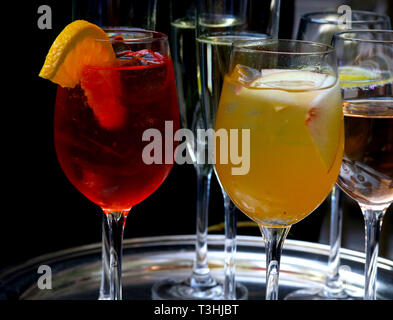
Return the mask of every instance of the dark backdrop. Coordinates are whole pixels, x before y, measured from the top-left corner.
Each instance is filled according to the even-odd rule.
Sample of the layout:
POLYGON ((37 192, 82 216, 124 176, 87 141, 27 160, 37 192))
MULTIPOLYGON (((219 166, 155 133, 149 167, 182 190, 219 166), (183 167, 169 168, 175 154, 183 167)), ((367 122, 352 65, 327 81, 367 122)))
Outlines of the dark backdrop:
MULTIPOLYGON (((56 87, 53 83, 37 77, 48 50, 56 37, 66 25, 72 21, 72 1, 47 0, 43 1, 31 0, 24 2, 4 3, 4 18, 2 22, 7 42, 2 44, 4 54, 3 67, 7 77, 2 86, 3 96, 3 126, 6 149, 2 153, 2 157, 5 161, 3 176, 3 202, 0 238, 0 268, 19 263, 35 256, 71 247, 98 242, 101 240, 101 213, 99 207, 89 201, 72 186, 63 173, 56 158, 53 140, 53 117, 56 87), (44 3, 52 8, 52 30, 41 30, 36 26, 39 15, 37 9, 44 3)), ((133 209, 128 219, 124 238, 170 234, 195 234, 196 177, 194 168, 190 165, 175 165, 167 180, 154 194, 133 209)), ((214 176, 212 180, 211 213, 208 225, 214 225, 223 221, 222 197, 214 176)), ((169 28, 169 0, 159 0, 159 30, 168 34, 169 28)), ((283 17, 283 31, 291 25, 291 9, 287 18, 283 17)), ((253 227, 245 230, 249 233, 258 235, 259 231, 253 227)), ((245 217, 239 215, 241 220, 249 221, 245 217)))
MULTIPOLYGON (((101 213, 99 207, 90 202, 72 186, 61 170, 56 157, 53 140, 53 117, 56 86, 52 83, 38 77, 48 49, 61 30, 72 21, 71 1, 48 0, 44 1, 31 0, 24 2, 3 3, 3 26, 4 36, 2 46, 3 58, 2 111, 2 125, 4 146, 2 157, 5 162, 3 169, 2 213, 0 239, 0 268, 19 263, 38 255, 76 246, 99 242, 101 238, 101 213), (52 8, 53 18, 53 30, 40 30, 37 26, 38 15, 37 10, 41 4, 47 4, 52 8)), ((169 177, 155 193, 133 209, 128 219, 124 238, 172 234, 195 234, 196 177, 194 168, 189 165, 175 166, 169 177)), ((300 240, 317 241, 323 214, 313 214, 300 224, 293 227, 289 236, 300 240)), ((215 225, 224 221, 222 198, 216 179, 213 176, 210 209, 209 225, 215 225)), ((291 38, 293 20, 293 1, 284 1, 281 12, 280 38, 291 38)), ((159 0, 159 30, 168 34, 169 24, 169 0, 159 0)), ((239 228, 239 234, 260 235, 257 227, 239 228)), ((240 212, 239 221, 250 221, 240 212)), ((326 210, 326 206, 322 206, 321 211, 326 210)))

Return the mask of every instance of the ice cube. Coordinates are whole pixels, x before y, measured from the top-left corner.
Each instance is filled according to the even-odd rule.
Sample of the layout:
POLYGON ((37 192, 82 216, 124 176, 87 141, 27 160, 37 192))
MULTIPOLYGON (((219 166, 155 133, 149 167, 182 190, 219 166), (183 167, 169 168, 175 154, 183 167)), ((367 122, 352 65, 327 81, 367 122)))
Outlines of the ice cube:
POLYGON ((150 49, 142 49, 144 50, 136 51, 136 52, 129 50, 118 53, 118 57, 122 60, 122 64, 124 65, 133 66, 144 66, 154 64, 162 64, 164 59, 164 58, 160 53, 151 51, 150 49))
POLYGON ((237 80, 243 84, 247 85, 253 81, 261 76, 261 74, 259 70, 246 66, 238 64, 233 71, 232 76, 236 78, 236 80, 237 80))

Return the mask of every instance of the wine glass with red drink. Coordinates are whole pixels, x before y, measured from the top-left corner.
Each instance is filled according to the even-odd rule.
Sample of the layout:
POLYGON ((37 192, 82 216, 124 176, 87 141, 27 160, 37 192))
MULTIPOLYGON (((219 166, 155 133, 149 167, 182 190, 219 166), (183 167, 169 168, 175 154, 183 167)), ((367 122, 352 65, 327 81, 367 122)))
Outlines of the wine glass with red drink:
MULTIPOLYGON (((165 148, 165 159, 161 162, 146 161, 146 147, 148 143, 145 136, 149 129, 165 137, 165 130, 169 125, 175 132, 179 127, 179 113, 172 61, 170 55, 167 36, 158 32, 143 30, 132 31, 112 30, 106 39, 96 39, 93 45, 99 48, 112 48, 115 55, 109 62, 95 65, 93 56, 80 71, 78 83, 72 87, 63 81, 58 87, 56 99, 54 123, 54 137, 57 156, 64 173, 73 185, 87 198, 101 207, 106 216, 109 230, 109 249, 110 299, 122 299, 121 276, 122 241, 127 215, 133 207, 147 198, 162 184, 173 167, 174 149, 165 148)), ((65 63, 70 63, 71 58, 65 57, 65 63)), ((99 50, 95 51, 97 55, 103 53, 99 50)))

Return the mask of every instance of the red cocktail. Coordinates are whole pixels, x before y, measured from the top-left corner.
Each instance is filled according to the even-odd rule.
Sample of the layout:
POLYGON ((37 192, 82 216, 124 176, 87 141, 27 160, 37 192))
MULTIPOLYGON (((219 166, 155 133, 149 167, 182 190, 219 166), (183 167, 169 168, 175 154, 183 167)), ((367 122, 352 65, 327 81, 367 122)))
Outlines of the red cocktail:
POLYGON ((178 109, 175 83, 171 58, 150 50, 143 50, 136 52, 129 51, 117 60, 118 65, 111 67, 86 67, 82 74, 81 84, 74 88, 58 88, 55 115, 55 141, 57 154, 62 168, 71 182, 81 193, 104 209, 117 210, 129 209, 149 196, 162 184, 172 168, 172 164, 145 164, 142 159, 142 152, 147 143, 142 141, 143 131, 152 128, 158 129, 164 138, 165 121, 173 121, 175 131, 178 127, 178 109))
POLYGON ((153 131, 164 137, 169 123, 174 132, 179 128, 179 114, 173 67, 167 38, 164 34, 145 30, 112 30, 106 33, 99 27, 83 20, 77 20, 66 26, 53 43, 39 76, 59 84, 56 101, 54 125, 54 137, 57 155, 63 171, 74 186, 89 199, 101 207, 105 213, 106 218, 104 243, 110 246, 110 250, 103 250, 103 272, 105 283, 109 283, 109 299, 122 299, 121 278, 122 239, 127 214, 131 208, 151 195, 163 182, 168 175, 173 165, 174 149, 175 143, 161 146, 161 150, 165 150, 165 160, 151 163, 143 158, 146 146, 152 142, 144 140, 144 133, 153 131))

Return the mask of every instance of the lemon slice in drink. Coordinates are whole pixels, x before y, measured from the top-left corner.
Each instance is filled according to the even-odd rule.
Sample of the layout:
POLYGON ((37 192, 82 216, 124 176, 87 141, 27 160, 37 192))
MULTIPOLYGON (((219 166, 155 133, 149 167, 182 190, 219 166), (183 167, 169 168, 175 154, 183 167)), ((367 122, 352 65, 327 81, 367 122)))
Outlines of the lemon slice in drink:
POLYGON ((72 88, 79 84, 84 66, 88 65, 101 66, 103 67, 113 65, 116 57, 111 44, 105 32, 97 26, 89 22, 82 20, 76 20, 65 27, 55 40, 48 53, 44 64, 40 72, 39 76, 49 80, 63 87, 67 87, 72 88))
POLYGON ((254 88, 277 89, 288 91, 305 91, 321 89, 326 88, 333 85, 335 81, 334 78, 326 74, 321 74, 313 72, 307 71, 290 70, 274 69, 271 70, 262 70, 262 75, 266 74, 265 75, 253 81, 250 86, 254 88))
POLYGON ((340 83, 341 87, 345 88, 354 87, 360 87, 374 85, 382 85, 388 82, 392 82, 392 77, 382 73, 367 69, 363 67, 353 66, 343 66, 338 68, 339 72, 340 83))

